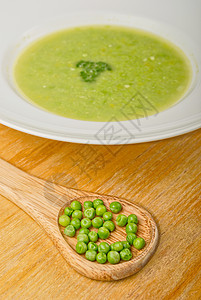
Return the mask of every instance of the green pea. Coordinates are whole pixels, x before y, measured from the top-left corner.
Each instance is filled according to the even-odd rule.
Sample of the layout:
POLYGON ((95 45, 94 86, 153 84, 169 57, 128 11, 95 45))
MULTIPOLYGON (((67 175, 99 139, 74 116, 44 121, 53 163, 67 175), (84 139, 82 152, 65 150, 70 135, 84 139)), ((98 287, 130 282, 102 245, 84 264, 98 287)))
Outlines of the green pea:
POLYGON ((93 202, 91 201, 85 201, 84 204, 84 209, 93 208, 93 202))
POLYGON ((103 264, 107 261, 107 257, 105 253, 101 252, 97 254, 96 259, 97 262, 103 264))
POLYGON ((76 232, 74 226, 72 225, 68 225, 64 230, 64 234, 70 237, 76 236, 75 235, 76 232))
POLYGON ((86 259, 90 261, 95 261, 96 259, 97 252, 94 250, 87 250, 85 254, 86 259))
POLYGON ((83 216, 82 211, 80 210, 75 210, 74 212, 73 210, 72 217, 73 218, 77 218, 81 220, 83 216))
POLYGON ((87 247, 86 243, 82 242, 78 242, 76 245, 76 249, 77 253, 82 254, 83 254, 87 251, 87 247))
POLYGON ((98 247, 98 252, 102 252, 106 254, 110 251, 110 245, 109 244, 105 242, 101 242, 98 247))
POLYGON ((107 255, 108 262, 112 264, 116 264, 120 262, 120 254, 116 251, 109 251, 107 255))
POLYGON ((121 214, 119 214, 116 219, 116 222, 118 226, 122 227, 126 225, 127 223, 127 219, 128 219, 125 215, 121 214))
POLYGON ((132 214, 128 216, 128 223, 133 223, 138 224, 138 219, 136 215, 134 214, 132 214))
POLYGON ((70 207, 66 207, 64 210, 64 214, 68 216, 71 216, 73 212, 73 209, 70 207))
POLYGON ((73 218, 71 221, 71 225, 72 225, 76 228, 74 229, 79 229, 81 225, 80 219, 76 218, 73 218))
POLYGON ((103 201, 101 199, 97 199, 93 201, 93 207, 96 209, 98 205, 104 204, 103 203, 103 201))
POLYGON ((91 231, 88 236, 89 236, 90 241, 92 242, 96 242, 98 240, 98 236, 97 232, 93 231, 91 231))
POLYGON ((103 216, 103 215, 107 210, 105 206, 103 205, 98 205, 96 209, 96 215, 99 216, 103 216))
POLYGON ((91 226, 92 222, 91 221, 89 218, 83 218, 81 221, 81 227, 86 228, 92 227, 91 226))
POLYGON ((71 202, 71 208, 74 210, 81 210, 82 208, 82 206, 80 202, 76 200, 75 200, 71 202))
POLYGON ((93 219, 94 218, 96 213, 94 208, 89 208, 84 211, 84 215, 86 218, 93 219))
POLYGON ((89 242, 88 245, 88 250, 93 250, 98 251, 98 247, 96 243, 92 242, 89 242))
POLYGON ((115 229, 115 224, 110 220, 105 222, 104 221, 103 227, 107 228, 110 232, 114 231, 115 229))
POLYGON ((114 244, 116 243, 111 243, 113 244, 110 244, 111 251, 114 251, 114 244))
POLYGON ((120 256, 122 260, 127 261, 128 261, 132 258, 132 254, 130 250, 127 248, 125 249, 124 249, 120 252, 120 256))
POLYGON ((71 221, 70 217, 64 214, 65 215, 61 215, 59 218, 59 223, 60 225, 65 227, 69 225, 71 221))
POLYGON ((81 233, 82 234, 79 233, 77 237, 77 241, 79 242, 83 242, 87 244, 89 243, 89 238, 87 234, 81 233))
POLYGON ((95 228, 99 228, 103 225, 103 221, 101 217, 95 217, 92 221, 92 226, 95 228))
POLYGON ((98 235, 100 239, 107 239, 110 235, 110 233, 108 229, 104 227, 102 227, 98 229, 98 235))
POLYGON ((141 250, 145 245, 145 240, 143 238, 139 237, 137 238, 133 241, 133 243, 134 247, 139 250, 141 250))
POLYGON ((105 212, 103 215, 103 217, 104 221, 108 221, 112 219, 113 215, 111 212, 105 212))
POLYGON ((122 241, 123 248, 126 249, 126 248, 130 249, 131 247, 128 241, 122 241))
POLYGON ((80 228, 79 233, 79 234, 83 233, 88 235, 89 233, 90 232, 88 228, 80 228))
POLYGON ((122 242, 118 241, 116 242, 115 242, 113 246, 113 250, 119 252, 122 250, 123 250, 123 246, 122 242))
POLYGON ((136 224, 134 223, 128 223, 126 226, 126 231, 127 235, 129 233, 136 233, 138 228, 136 224))
POLYGON ((133 241, 137 238, 136 234, 132 233, 128 233, 126 239, 129 243, 131 245, 133 245, 133 241))
POLYGON ((114 213, 118 213, 122 210, 122 206, 119 202, 115 201, 111 203, 110 206, 110 210, 114 213))

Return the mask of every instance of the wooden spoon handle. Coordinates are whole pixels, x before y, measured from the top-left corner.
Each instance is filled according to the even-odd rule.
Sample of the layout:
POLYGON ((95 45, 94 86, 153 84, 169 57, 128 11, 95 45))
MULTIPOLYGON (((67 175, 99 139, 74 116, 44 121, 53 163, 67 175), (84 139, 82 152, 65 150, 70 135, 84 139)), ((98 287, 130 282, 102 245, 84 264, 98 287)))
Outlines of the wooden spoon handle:
POLYGON ((85 195, 85 192, 78 191, 71 189, 66 188, 38 178, 30 175, 15 167, 1 159, 0 160, 0 193, 5 197, 10 200, 21 208, 36 220, 48 219, 50 221, 56 218, 60 209, 68 200, 85 195))
POLYGON ((37 223, 43 227, 58 249, 70 264, 74 262, 75 252, 66 242, 62 235, 58 226, 58 217, 60 210, 69 200, 91 194, 89 193, 71 189, 56 185, 30 175, 24 172, 1 159, 0 160, 0 193, 17 205, 30 215, 37 223))

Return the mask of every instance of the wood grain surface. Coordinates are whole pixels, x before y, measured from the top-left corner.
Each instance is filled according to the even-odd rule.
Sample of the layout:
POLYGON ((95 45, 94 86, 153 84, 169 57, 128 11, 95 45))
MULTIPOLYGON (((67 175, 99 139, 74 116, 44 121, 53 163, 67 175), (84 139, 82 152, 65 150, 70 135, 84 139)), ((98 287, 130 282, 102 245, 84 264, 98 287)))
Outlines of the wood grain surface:
MULTIPOLYGON (((55 197, 54 182, 66 186, 130 199, 146 208, 151 212, 158 224, 161 236, 158 249, 152 259, 141 271, 130 277, 116 282, 102 282, 91 280, 80 275, 67 264, 43 230, 24 212, 4 197, 0 196, 0 292, 0 299, 129 299, 201 299, 201 200, 200 195, 201 181, 201 130, 170 139, 155 142, 132 145, 118 146, 96 146, 66 143, 48 140, 28 135, 0 125, 0 157, 27 172, 41 178, 52 182, 52 197, 55 197)), ((44 195, 49 192, 44 186, 44 195)))

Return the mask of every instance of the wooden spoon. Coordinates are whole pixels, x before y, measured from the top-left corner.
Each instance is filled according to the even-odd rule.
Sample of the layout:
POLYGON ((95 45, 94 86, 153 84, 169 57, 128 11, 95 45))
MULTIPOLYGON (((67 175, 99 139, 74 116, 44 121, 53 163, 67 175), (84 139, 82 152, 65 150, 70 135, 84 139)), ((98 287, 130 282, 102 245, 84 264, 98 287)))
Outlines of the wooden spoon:
MULTIPOLYGON (((150 214, 143 208, 129 201, 112 196, 101 195, 94 193, 71 189, 57 185, 45 181, 30 175, 18 169, 5 161, 0 159, 0 193, 17 205, 31 216, 38 224, 42 226, 63 256, 72 267, 81 274, 93 279, 106 281, 117 280, 124 278, 133 274, 140 270, 149 260, 155 251, 158 243, 158 230, 155 222, 150 214), (141 251, 137 250, 132 246, 132 250, 133 258, 127 262, 121 262, 115 265, 107 263, 102 265, 96 262, 91 262, 85 259, 84 255, 80 255, 75 252, 76 237, 71 238, 64 235, 63 230, 58 223, 58 217, 62 214, 65 207, 70 205, 71 201, 77 199, 82 203, 87 200, 95 200, 97 197, 103 200, 108 210, 109 204, 113 201, 117 201, 121 202, 123 208, 121 212, 127 216, 132 213, 136 214, 139 220, 138 232, 137 234, 145 239, 146 245, 141 251)), ((125 227, 121 227, 117 226, 115 231, 113 231, 107 241, 109 243, 126 240, 126 236, 125 227)), ((113 218, 116 219, 116 214, 113 218)), ((102 241, 100 239, 98 243, 102 241)))

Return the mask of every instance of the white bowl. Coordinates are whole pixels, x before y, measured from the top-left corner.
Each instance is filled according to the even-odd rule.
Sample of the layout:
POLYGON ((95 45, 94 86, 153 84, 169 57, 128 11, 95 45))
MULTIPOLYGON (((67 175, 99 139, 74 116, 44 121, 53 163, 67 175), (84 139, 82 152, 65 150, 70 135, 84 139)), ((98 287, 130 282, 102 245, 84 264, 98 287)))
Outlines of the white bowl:
POLYGON ((191 131, 201 127, 201 5, 201 1, 159 0, 126 0, 122 1, 104 0, 99 1, 85 0, 68 1, 64 0, 51 1, 45 0, 41 1, 37 0, 32 1, 19 0, 13 3, 5 2, 0 12, 0 38, 1 42, 0 53, 1 70, 0 75, 0 122, 18 130, 43 137, 64 141, 107 145, 115 144, 138 143, 171 137, 191 131), (75 120, 61 117, 43 110, 24 100, 17 92, 13 80, 13 64, 20 51, 29 43, 38 37, 59 29, 89 24, 113 24, 141 28, 165 37, 181 48, 190 59, 193 70, 193 80, 188 92, 182 100, 170 108, 151 117, 146 117, 146 111, 143 118, 137 120, 121 121, 112 118, 106 122, 92 122, 75 120))

